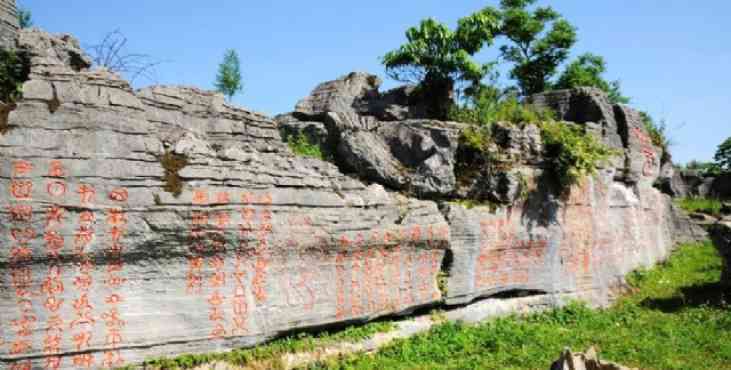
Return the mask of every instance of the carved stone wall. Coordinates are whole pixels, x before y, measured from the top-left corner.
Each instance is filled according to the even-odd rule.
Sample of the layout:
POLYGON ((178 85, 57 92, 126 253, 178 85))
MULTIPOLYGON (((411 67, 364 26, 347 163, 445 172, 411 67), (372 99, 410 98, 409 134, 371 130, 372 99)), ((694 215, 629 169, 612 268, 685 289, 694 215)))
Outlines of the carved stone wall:
MULTIPOLYGON (((72 36, 52 36, 36 30, 22 30, 18 45, 29 53, 32 69, 21 99, 9 117, 7 130, 0 134, 0 369, 65 369, 118 367, 154 357, 207 352, 254 345, 291 330, 373 319, 380 316, 407 313, 428 305, 466 303, 476 298, 517 290, 544 293, 547 301, 565 293, 584 297, 596 304, 605 304, 628 270, 660 261, 670 252, 669 200, 648 185, 656 174, 654 157, 628 149, 627 155, 640 181, 631 186, 617 181, 612 168, 572 191, 568 199, 552 198, 541 187, 520 206, 492 211, 407 197, 347 175, 330 162, 295 156, 281 139, 277 124, 266 116, 227 104, 221 95, 186 87, 155 86, 134 92, 125 80, 109 72, 89 70, 89 62, 72 36), (438 277, 447 272, 446 298, 439 289, 438 277)), ((457 135, 438 135, 439 125, 430 125, 428 133, 439 140, 457 135)), ((424 141, 414 140, 408 148, 425 149, 424 141)), ((636 142, 647 144, 640 132, 636 142)))

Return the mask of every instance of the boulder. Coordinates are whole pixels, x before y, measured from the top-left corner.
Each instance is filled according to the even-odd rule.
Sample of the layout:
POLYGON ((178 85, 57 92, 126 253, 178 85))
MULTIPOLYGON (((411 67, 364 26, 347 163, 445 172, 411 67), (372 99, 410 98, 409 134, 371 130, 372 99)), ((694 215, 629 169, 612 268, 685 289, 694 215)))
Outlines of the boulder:
POLYGON ((571 349, 566 349, 558 360, 552 364, 550 370, 637 370, 614 363, 600 360, 594 347, 592 347, 584 353, 572 353, 571 349))
POLYGON ((295 114, 307 116, 321 116, 329 112, 357 113, 361 113, 361 106, 370 99, 378 96, 381 80, 376 76, 365 73, 353 72, 336 80, 322 83, 315 88, 310 95, 297 103, 294 112, 295 114))
POLYGON ((721 279, 722 284, 726 285, 727 287, 731 288, 731 217, 726 217, 726 218, 711 226, 710 229, 710 235, 723 261, 724 267, 721 279))
POLYGON ((340 113, 329 113, 327 125, 337 139, 338 162, 343 169, 357 173, 362 178, 384 184, 392 188, 423 196, 449 196, 455 189, 456 180, 454 172, 455 156, 457 150, 459 134, 464 125, 455 123, 426 120, 411 120, 391 122, 378 121, 370 117, 351 115, 340 113))
POLYGON ((731 173, 726 173, 715 178, 711 184, 710 189, 710 195, 716 198, 727 199, 731 199, 731 173))

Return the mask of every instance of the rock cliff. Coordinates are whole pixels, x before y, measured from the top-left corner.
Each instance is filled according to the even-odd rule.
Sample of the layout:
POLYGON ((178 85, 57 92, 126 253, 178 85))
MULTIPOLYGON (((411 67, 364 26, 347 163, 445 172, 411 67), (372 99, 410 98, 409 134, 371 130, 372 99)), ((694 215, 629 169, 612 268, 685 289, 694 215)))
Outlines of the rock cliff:
MULTIPOLYGON (((668 197, 652 187, 660 172, 659 152, 648 140, 635 111, 623 106, 602 107, 593 122, 586 120, 606 142, 622 151, 622 158, 571 190, 569 197, 554 195, 549 184, 519 182, 517 173, 479 174, 485 181, 461 185, 455 172, 462 124, 424 120, 417 105, 403 105, 410 100, 408 87, 380 94, 377 79, 359 73, 322 85, 290 114, 273 119, 226 103, 221 95, 186 87, 158 86, 133 91, 127 82, 109 71, 94 70, 75 39, 66 35, 54 36, 35 30, 22 30, 17 45, 31 57, 31 72, 0 140, 0 369, 108 368, 137 363, 152 357, 223 350, 256 344, 289 331, 409 313, 421 307, 439 304, 466 304, 480 297, 542 294, 557 305, 569 298, 584 298, 597 305, 607 304, 628 271, 663 260, 673 247, 679 222, 668 197), (335 151, 335 164, 293 155, 279 132, 296 132, 305 126, 335 151), (466 208, 453 200, 484 187, 493 197, 511 200, 493 210, 486 207, 466 208), (504 179, 492 184, 494 175, 504 179)), ((537 179, 547 168, 540 155, 540 136, 529 126, 520 130, 506 126, 498 143, 504 152, 520 157, 518 172, 537 179)))
POLYGON ((15 0, 0 0, 0 48, 14 48, 16 35, 19 28, 17 10, 15 0))

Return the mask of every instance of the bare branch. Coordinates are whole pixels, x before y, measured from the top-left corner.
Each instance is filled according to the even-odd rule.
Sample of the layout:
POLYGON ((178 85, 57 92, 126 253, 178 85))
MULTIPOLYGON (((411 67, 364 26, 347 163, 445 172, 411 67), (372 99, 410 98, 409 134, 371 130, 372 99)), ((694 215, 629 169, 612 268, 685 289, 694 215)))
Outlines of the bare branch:
POLYGON ((89 46, 86 48, 96 66, 103 67, 110 71, 122 74, 132 83, 139 78, 144 78, 154 83, 155 68, 163 62, 158 60, 147 54, 135 53, 127 52, 128 38, 118 29, 106 34, 99 44, 89 46))

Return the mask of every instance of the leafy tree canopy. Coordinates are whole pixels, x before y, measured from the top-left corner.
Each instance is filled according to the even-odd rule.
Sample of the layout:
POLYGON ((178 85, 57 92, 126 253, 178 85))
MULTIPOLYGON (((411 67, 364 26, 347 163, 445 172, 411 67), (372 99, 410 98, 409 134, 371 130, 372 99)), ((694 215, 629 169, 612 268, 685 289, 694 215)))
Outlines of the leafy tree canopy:
POLYGON ((432 114, 437 117, 445 117, 452 100, 452 93, 456 83, 463 81, 475 87, 492 69, 494 63, 480 64, 471 57, 484 46, 492 44, 499 25, 498 14, 493 8, 486 8, 458 21, 457 29, 453 31, 446 25, 430 18, 422 21, 419 26, 410 28, 406 32, 407 43, 395 50, 388 52, 383 58, 383 63, 389 76, 399 81, 418 83, 423 89, 427 99, 435 110, 432 114))
POLYGON ((500 33, 511 42, 501 47, 502 58, 515 64, 510 73, 511 77, 516 80, 523 95, 529 95, 546 91, 550 85, 550 80, 555 74, 559 65, 567 59, 570 49, 575 43, 577 39, 575 28, 550 7, 539 7, 532 11, 528 7, 534 4, 537 0, 502 0, 500 12, 502 20, 500 33))
POLYGON ((239 56, 235 50, 230 49, 225 52, 223 60, 219 66, 218 72, 216 77, 215 86, 216 90, 224 94, 229 101, 235 95, 243 90, 243 84, 242 80, 239 56))
POLYGON ((603 57, 591 53, 587 53, 578 57, 575 61, 568 65, 554 86, 557 89, 569 89, 579 87, 596 87, 606 92, 611 102, 614 103, 629 104, 630 98, 623 96, 621 92, 621 85, 618 80, 609 82, 602 77, 606 70, 606 64, 603 57))
POLYGON ((720 167, 722 171, 727 172, 731 172, 731 137, 729 137, 719 146, 717 151, 714 157, 716 164, 720 167))
POLYGON ((17 10, 17 14, 19 26, 24 29, 29 28, 33 26, 32 15, 30 11, 24 8, 18 6, 17 10))

